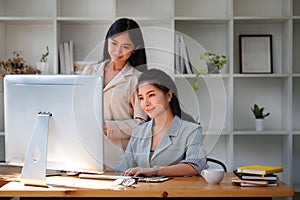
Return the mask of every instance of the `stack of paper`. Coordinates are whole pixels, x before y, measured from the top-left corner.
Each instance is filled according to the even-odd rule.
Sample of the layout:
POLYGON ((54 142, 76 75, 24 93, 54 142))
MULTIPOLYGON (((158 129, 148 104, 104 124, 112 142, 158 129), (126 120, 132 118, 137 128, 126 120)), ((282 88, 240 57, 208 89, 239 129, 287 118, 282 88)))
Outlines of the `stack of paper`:
POLYGON ((274 166, 254 165, 251 165, 247 166, 241 166, 237 168, 237 169, 233 171, 236 176, 231 181, 241 186, 277 186, 278 182, 278 176, 274 173, 279 173, 283 171, 283 167, 274 166))

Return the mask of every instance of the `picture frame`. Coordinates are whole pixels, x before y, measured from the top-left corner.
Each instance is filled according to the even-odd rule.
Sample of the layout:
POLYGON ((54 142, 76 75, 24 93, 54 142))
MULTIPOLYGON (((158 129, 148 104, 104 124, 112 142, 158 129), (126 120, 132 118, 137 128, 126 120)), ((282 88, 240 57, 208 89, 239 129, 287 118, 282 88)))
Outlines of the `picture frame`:
POLYGON ((244 74, 253 74, 260 73, 264 74, 269 73, 273 73, 272 44, 272 35, 268 34, 262 34, 260 35, 257 34, 253 35, 239 35, 239 48, 240 58, 240 72, 244 74))

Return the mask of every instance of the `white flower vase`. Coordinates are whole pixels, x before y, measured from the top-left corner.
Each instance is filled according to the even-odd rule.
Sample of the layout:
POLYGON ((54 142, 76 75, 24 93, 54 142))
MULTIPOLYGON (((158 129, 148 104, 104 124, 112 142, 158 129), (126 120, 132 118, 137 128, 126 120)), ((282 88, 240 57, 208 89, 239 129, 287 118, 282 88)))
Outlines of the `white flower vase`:
POLYGON ((48 74, 48 62, 37 62, 36 65, 37 69, 41 70, 41 73, 44 74, 48 74))
POLYGON ((264 119, 255 119, 256 127, 256 131, 263 131, 264 129, 264 119))

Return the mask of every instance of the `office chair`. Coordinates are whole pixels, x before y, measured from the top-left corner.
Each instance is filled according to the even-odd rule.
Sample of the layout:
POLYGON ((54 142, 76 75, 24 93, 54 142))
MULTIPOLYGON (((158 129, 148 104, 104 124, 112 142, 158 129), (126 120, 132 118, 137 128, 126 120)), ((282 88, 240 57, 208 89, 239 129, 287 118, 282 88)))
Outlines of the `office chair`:
POLYGON ((225 172, 227 172, 227 168, 225 164, 221 161, 211 158, 207 157, 206 162, 216 163, 217 164, 221 166, 225 172))

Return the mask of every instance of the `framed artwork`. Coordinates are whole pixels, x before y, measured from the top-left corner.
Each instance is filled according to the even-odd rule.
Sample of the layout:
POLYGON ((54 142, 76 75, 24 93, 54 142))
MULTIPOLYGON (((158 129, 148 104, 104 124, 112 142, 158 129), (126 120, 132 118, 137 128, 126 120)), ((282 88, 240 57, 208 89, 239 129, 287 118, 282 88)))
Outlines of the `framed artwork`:
POLYGON ((272 35, 264 34, 266 35, 239 35, 240 59, 240 72, 243 73, 273 73, 272 58, 272 35))

